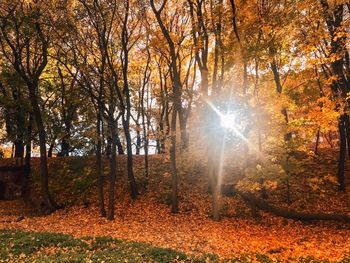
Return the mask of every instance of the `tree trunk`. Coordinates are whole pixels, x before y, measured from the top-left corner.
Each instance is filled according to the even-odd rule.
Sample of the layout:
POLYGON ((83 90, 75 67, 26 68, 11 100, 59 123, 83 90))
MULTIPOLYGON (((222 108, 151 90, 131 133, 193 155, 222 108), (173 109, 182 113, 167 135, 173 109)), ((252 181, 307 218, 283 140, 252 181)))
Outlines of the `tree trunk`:
MULTIPOLYGON (((123 109, 122 120, 125 135, 127 144, 127 165, 128 177, 130 185, 131 191, 131 195, 132 199, 136 199, 138 194, 137 184, 133 172, 133 163, 132 146, 132 142, 130 134, 130 128, 131 106, 131 96, 129 88, 128 74, 129 58, 129 50, 130 52, 129 41, 128 25, 130 2, 128 0, 125 3, 125 10, 123 22, 122 27, 121 37, 123 56, 122 64, 123 82, 124 91, 126 102, 126 108, 123 109), (124 114, 124 110, 126 110, 126 115, 124 114)), ((120 103, 124 104, 121 100, 120 103)))
POLYGON ((303 221, 326 220, 331 220, 345 222, 350 223, 350 217, 346 215, 336 214, 330 214, 316 213, 308 214, 285 209, 276 207, 261 199, 256 197, 250 193, 245 193, 235 190, 244 200, 251 204, 253 209, 258 208, 262 210, 266 211, 275 215, 290 219, 298 220, 303 221))
POLYGON ((350 160, 350 126, 349 115, 346 115, 345 121, 344 123, 346 131, 347 143, 348 157, 350 160))
MULTIPOLYGON (((14 143, 15 148, 14 157, 17 158, 23 158, 24 154, 24 143, 22 139, 17 139, 14 143)), ((19 132, 18 130, 17 132, 19 132)))
POLYGON ((16 139, 14 143, 15 145, 15 153, 14 157, 17 158, 23 158, 24 156, 24 145, 23 138, 25 127, 25 116, 24 112, 23 107, 20 100, 21 99, 21 95, 20 88, 16 88, 12 90, 12 93, 14 101, 18 104, 16 108, 15 118, 16 124, 16 139))
POLYGON ((34 117, 38 131, 39 135, 40 157, 41 182, 41 189, 43 201, 47 208, 49 212, 53 212, 55 210, 59 208, 59 207, 54 201, 51 196, 49 192, 48 177, 49 176, 47 163, 46 138, 46 134, 45 129, 42 118, 38 101, 36 93, 37 85, 30 83, 28 85, 29 90, 29 94, 34 117))
POLYGON ((280 79, 280 77, 278 69, 277 63, 275 58, 273 58, 271 64, 270 64, 272 72, 273 72, 274 79, 276 87, 277 92, 280 94, 282 93, 282 85, 280 79))
POLYGON ((115 208, 114 210, 115 198, 115 191, 116 177, 117 171, 116 150, 116 139, 117 135, 116 128, 113 117, 110 118, 110 124, 109 122, 110 128, 112 141, 111 146, 110 163, 109 194, 108 212, 107 217, 108 220, 114 220, 115 208))
POLYGON ((25 164, 24 168, 25 174, 24 183, 22 189, 22 197, 25 199, 23 200, 29 201, 30 195, 30 188, 29 184, 31 169, 31 146, 32 128, 32 124, 33 118, 31 112, 29 115, 28 121, 27 134, 26 153, 25 160, 25 164))
POLYGON ((116 136, 117 142, 116 142, 118 153, 119 155, 123 155, 125 154, 124 151, 123 146, 120 140, 118 133, 117 134, 117 138, 116 136))
POLYGON ((212 201, 212 212, 213 220, 218 221, 220 220, 220 187, 218 177, 218 167, 217 161, 214 156, 210 155, 214 153, 209 153, 209 162, 208 160, 209 168, 208 166, 209 174, 210 186, 213 200, 212 201))
POLYGON ((133 170, 133 164, 132 147, 132 143, 129 128, 129 121, 127 117, 125 119, 123 115, 122 123, 123 122, 124 131, 126 139, 127 145, 127 167, 128 177, 130 185, 131 195, 132 199, 136 199, 138 194, 138 191, 136 181, 134 177, 133 170))
MULTIPOLYGON (((142 119, 143 133, 144 149, 144 153, 145 171, 145 175, 147 179, 148 177, 149 173, 149 169, 148 150, 149 143, 148 136, 148 129, 145 118, 144 101, 143 97, 142 95, 141 108, 142 119)), ((161 150, 160 146, 160 142, 158 143, 157 144, 157 149, 159 146, 158 152, 159 154, 161 150)), ((157 139, 157 142, 161 140, 157 139)), ((143 93, 144 95, 144 90, 143 93)))
MULTIPOLYGON (((164 123, 163 118, 165 117, 161 115, 159 123, 159 132, 157 140, 159 142, 157 149, 158 154, 164 153, 165 151, 164 128, 164 123)), ((164 111, 164 110, 165 109, 161 110, 164 111)))
POLYGON ((184 109, 180 109, 179 112, 180 131, 181 141, 181 150, 183 149, 187 149, 189 145, 189 137, 187 131, 187 120, 186 118, 184 109))
POLYGON ((140 155, 141 143, 141 137, 140 126, 138 123, 137 128, 137 132, 136 147, 136 155, 140 155))
POLYGON ((204 96, 207 96, 208 94, 208 70, 206 66, 206 65, 200 70, 201 76, 201 91, 204 96))
POLYGON ((100 109, 98 110, 96 128, 97 134, 96 155, 96 165, 97 173, 98 193, 99 203, 100 213, 102 217, 106 217, 106 212, 104 202, 103 186, 104 184, 102 168, 102 150, 101 129, 101 116, 100 109))
POLYGON ((11 158, 14 158, 15 145, 13 142, 11 149, 11 158))
POLYGON ((316 136, 315 148, 314 151, 315 155, 318 155, 318 149, 320 137, 320 128, 318 128, 316 136))
POLYGON ((243 94, 245 95, 247 93, 248 87, 248 67, 246 59, 242 53, 243 58, 242 56, 243 62, 243 85, 242 83, 243 89, 243 94))
MULTIPOLYGON (((270 65, 272 70, 276 87, 277 92, 280 94, 282 94, 282 85, 280 79, 280 75, 278 69, 277 63, 275 58, 274 57, 270 65)), ((287 110, 284 106, 281 110, 281 112, 285 119, 285 123, 287 124, 289 123, 287 110)), ((285 141, 289 141, 292 137, 292 134, 289 132, 284 135, 284 137, 285 141)), ((273 56, 274 53, 273 52, 275 51, 271 51, 273 56)))
POLYGON ((178 211, 178 197, 177 178, 176 157, 176 122, 177 114, 176 107, 174 104, 173 109, 171 124, 171 136, 170 157, 171 161, 172 181, 172 185, 171 212, 173 213, 177 213, 178 211))
POLYGON ((182 92, 181 87, 180 70, 178 69, 176 52, 175 45, 171 37, 169 32, 163 22, 161 17, 161 13, 164 7, 166 2, 163 2, 163 4, 158 11, 154 4, 154 0, 150 0, 151 7, 155 15, 159 26, 163 34, 167 41, 169 48, 171 60, 170 67, 172 73, 173 79, 173 104, 171 126, 171 142, 170 153, 172 176, 172 206, 171 211, 174 213, 178 212, 178 196, 177 181, 176 158, 176 131, 177 115, 182 106, 181 99, 182 92))
POLYGON ((53 153, 54 143, 53 141, 50 145, 50 146, 48 150, 48 157, 51 158, 53 153))
MULTIPOLYGON (((71 129, 72 121, 71 117, 65 116, 64 124, 65 124, 64 134, 61 143, 61 151, 59 154, 59 156, 69 156, 70 149, 70 145, 71 129)), ((66 115, 65 113, 64 115, 66 115)))
POLYGON ((338 126, 339 130, 340 148, 339 153, 338 172, 337 176, 338 180, 339 188, 340 191, 345 191, 345 179, 344 170, 345 166, 346 148, 346 133, 345 120, 347 117, 346 115, 342 115, 339 120, 339 124, 338 126))
POLYGON ((68 141, 67 138, 63 138, 61 144, 61 151, 60 156, 69 156, 69 152, 70 146, 68 141))

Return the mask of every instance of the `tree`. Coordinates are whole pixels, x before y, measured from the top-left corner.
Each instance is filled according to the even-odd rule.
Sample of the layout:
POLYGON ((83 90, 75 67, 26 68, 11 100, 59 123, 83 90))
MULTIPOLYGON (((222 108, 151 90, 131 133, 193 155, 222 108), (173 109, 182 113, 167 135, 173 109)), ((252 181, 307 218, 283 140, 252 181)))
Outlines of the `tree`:
POLYGON ((24 1, 4 2, 1 8, 2 12, 1 17, 1 36, 0 40, 3 55, 10 63, 26 84, 33 113, 39 135, 40 149, 41 177, 41 187, 43 200, 50 212, 60 207, 54 201, 49 193, 48 184, 47 150, 46 149, 46 134, 42 114, 39 103, 40 98, 39 81, 42 74, 48 62, 48 51, 52 40, 50 37, 50 31, 53 25, 44 22, 47 18, 43 11, 50 6, 48 2, 46 6, 40 3, 33 3, 24 1))
POLYGON ((166 27, 162 19, 162 12, 167 4, 167 0, 164 0, 161 4, 159 8, 156 7, 154 0, 150 0, 151 7, 155 16, 159 26, 168 46, 170 55, 170 67, 172 78, 173 105, 172 111, 171 126, 171 139, 170 156, 171 160, 172 182, 172 199, 171 210, 174 214, 178 212, 178 181, 177 177, 176 156, 176 135, 177 117, 181 112, 182 107, 181 104, 181 86, 180 73, 178 68, 177 59, 177 54, 175 44, 171 36, 169 31, 166 27))
MULTIPOLYGON (((349 103, 348 98, 348 94, 350 90, 350 85, 349 81, 350 77, 349 64, 349 53, 346 47, 346 36, 345 29, 343 25, 344 13, 346 6, 344 3, 337 3, 332 6, 329 4, 327 0, 320 0, 322 11, 329 35, 329 53, 331 72, 333 78, 331 86, 334 97, 340 97, 347 104, 349 103)), ((349 106, 343 106, 339 105, 338 109, 341 113, 338 124, 340 145, 338 171, 338 178, 339 188, 341 191, 345 191, 345 176, 344 172, 345 166, 346 149, 348 143, 349 157, 350 155, 350 125, 349 116, 346 109, 349 106)), ((349 13, 350 9, 348 9, 349 13)))

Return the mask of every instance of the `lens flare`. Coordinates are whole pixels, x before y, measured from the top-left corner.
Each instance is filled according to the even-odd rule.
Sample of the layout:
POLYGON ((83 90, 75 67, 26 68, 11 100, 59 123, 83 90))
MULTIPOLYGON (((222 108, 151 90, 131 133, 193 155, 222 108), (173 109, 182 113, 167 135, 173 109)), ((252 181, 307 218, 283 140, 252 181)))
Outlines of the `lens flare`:
POLYGON ((229 114, 225 115, 221 115, 220 118, 220 123, 223 128, 229 129, 233 129, 235 126, 235 115, 233 114, 229 114))

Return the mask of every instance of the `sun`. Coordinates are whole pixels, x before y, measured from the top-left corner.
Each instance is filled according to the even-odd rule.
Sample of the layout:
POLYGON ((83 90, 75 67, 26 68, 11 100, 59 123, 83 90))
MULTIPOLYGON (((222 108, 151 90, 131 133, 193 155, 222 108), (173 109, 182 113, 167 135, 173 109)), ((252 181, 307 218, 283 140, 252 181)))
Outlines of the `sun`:
POLYGON ((221 115, 220 118, 220 123, 223 128, 229 129, 233 129, 235 126, 235 115, 233 114, 229 114, 225 115, 221 115))

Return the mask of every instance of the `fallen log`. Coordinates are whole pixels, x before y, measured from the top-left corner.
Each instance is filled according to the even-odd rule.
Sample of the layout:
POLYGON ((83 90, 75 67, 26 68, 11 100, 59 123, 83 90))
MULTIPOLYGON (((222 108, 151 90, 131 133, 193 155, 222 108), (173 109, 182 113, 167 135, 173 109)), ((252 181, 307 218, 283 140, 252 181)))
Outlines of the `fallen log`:
POLYGON ((332 221, 336 221, 350 223, 350 216, 343 214, 338 214, 316 213, 308 213, 300 212, 279 207, 277 207, 260 198, 256 197, 253 193, 245 193, 238 190, 234 189, 235 193, 241 196, 245 201, 249 203, 252 208, 253 214, 255 214, 255 210, 256 208, 284 218, 302 221, 328 221, 326 220, 332 221))

